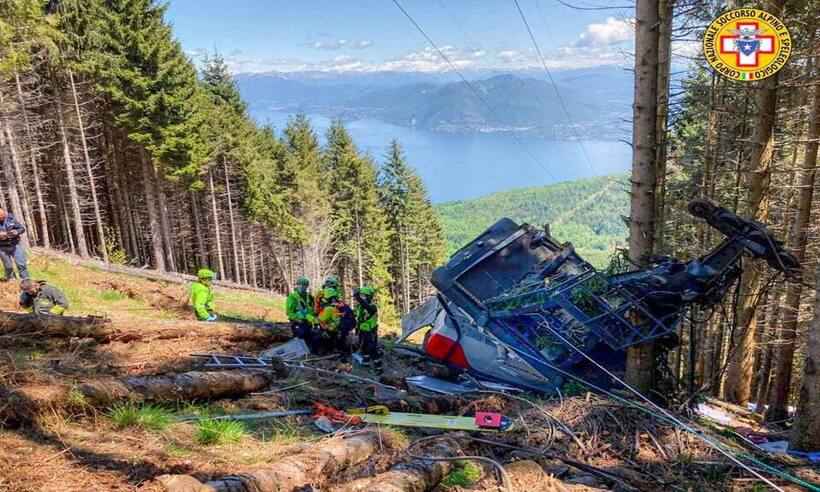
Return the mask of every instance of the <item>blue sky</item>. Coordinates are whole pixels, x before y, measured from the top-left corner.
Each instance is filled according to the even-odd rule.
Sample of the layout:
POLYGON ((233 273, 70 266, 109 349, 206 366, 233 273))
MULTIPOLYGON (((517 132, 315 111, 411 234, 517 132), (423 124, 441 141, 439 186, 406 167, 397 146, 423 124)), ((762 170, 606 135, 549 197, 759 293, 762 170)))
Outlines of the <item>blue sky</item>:
MULTIPOLYGON (((308 70, 366 72, 385 70, 434 72, 447 70, 446 62, 434 51, 390 0, 171 0, 167 16, 186 51, 196 60, 206 51, 217 50, 226 58, 233 72, 303 71, 308 70)), ((541 67, 530 40, 512 0, 401 0, 402 4, 455 64, 463 70, 488 68, 510 70, 541 67)), ((631 65, 632 36, 631 9, 596 11, 580 11, 563 6, 555 0, 519 0, 551 69, 576 68, 603 65, 631 65)), ((590 6, 602 0, 571 0, 574 4, 590 6)))

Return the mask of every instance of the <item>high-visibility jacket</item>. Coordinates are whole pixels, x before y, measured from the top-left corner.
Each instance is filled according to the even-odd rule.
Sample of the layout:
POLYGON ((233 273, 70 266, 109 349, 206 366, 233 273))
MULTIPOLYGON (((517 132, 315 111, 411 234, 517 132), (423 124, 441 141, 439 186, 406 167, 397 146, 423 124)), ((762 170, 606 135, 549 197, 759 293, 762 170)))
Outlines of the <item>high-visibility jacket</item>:
POLYGON ((374 330, 378 327, 378 306, 373 302, 360 301, 356 306, 355 311, 355 315, 359 332, 370 332, 374 330))
POLYGON ((293 322, 300 322, 307 321, 311 323, 315 323, 314 301, 313 296, 308 292, 302 293, 297 290, 293 290, 287 297, 286 302, 286 313, 289 320, 293 322))
POLYGON ((213 312, 214 308, 214 294, 210 285, 199 280, 191 284, 190 293, 190 303, 198 319, 202 321, 207 320, 213 312))
POLYGON ((20 305, 25 308, 38 315, 49 314, 62 315, 69 306, 66 296, 56 287, 43 283, 40 288, 39 292, 34 296, 26 292, 22 293, 20 299, 20 305))

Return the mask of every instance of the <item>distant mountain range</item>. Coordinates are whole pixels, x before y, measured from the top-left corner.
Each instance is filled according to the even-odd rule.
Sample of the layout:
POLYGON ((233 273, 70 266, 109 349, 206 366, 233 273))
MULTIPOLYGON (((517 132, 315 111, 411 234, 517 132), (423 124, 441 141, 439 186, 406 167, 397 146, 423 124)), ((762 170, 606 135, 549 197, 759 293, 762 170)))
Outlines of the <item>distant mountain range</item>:
POLYGON ((604 67, 592 69, 555 72, 556 88, 546 81, 542 72, 517 72, 513 74, 492 72, 470 72, 469 85, 450 74, 398 73, 394 72, 359 74, 329 74, 321 72, 254 74, 240 74, 237 78, 239 89, 254 111, 272 110, 313 113, 345 119, 375 118, 395 124, 442 132, 521 132, 559 139, 585 138, 614 139, 623 137, 625 128, 621 120, 629 115, 632 95, 632 74, 617 68, 604 67))

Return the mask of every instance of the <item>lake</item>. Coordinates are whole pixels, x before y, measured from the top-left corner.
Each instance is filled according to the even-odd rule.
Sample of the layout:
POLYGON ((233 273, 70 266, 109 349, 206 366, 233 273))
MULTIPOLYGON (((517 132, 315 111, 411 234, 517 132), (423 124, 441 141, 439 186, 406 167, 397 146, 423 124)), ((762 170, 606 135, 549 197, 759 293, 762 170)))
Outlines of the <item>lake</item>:
MULTIPOLYGON (((583 148, 578 141, 557 141, 531 136, 492 133, 454 134, 432 132, 399 126, 371 119, 344 122, 359 150, 369 154, 382 163, 390 141, 396 138, 404 149, 408 163, 416 169, 427 186, 432 200, 436 203, 477 197, 508 189, 543 185, 585 177, 613 174, 628 170, 631 164, 631 149, 625 143, 614 141, 583 141, 583 148), (584 155, 584 150, 589 158, 589 163, 584 155)), ((251 114, 258 122, 272 124, 280 133, 292 113, 264 110, 252 110, 251 114)), ((322 142, 332 119, 319 115, 308 115, 322 142)))

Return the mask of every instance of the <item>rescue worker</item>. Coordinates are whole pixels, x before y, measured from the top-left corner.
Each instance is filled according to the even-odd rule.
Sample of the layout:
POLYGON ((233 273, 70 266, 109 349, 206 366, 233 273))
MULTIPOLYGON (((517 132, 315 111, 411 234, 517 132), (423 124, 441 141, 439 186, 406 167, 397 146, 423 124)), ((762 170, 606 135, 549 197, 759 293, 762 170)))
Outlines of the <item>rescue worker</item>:
POLYGON ((334 289, 338 293, 339 297, 343 297, 340 282, 337 276, 333 275, 329 275, 325 280, 323 284, 321 289, 316 294, 314 302, 314 310, 317 314, 321 312, 322 307, 322 298, 324 294, 325 289, 334 289))
POLYGON ((305 341, 311 351, 315 350, 313 333, 313 328, 317 321, 314 305, 314 299, 309 290, 309 280, 303 276, 297 280, 295 289, 287 296, 286 303, 286 313, 291 325, 292 332, 294 337, 299 338, 305 341))
POLYGON ((200 268, 197 273, 198 280, 191 285, 190 292, 190 303, 198 320, 212 322, 217 320, 217 316, 214 313, 214 296, 211 284, 216 275, 214 272, 206 268, 200 268))
POLYGON ((62 315, 69 306, 68 300, 62 291, 44 281, 34 281, 29 279, 25 279, 20 282, 21 293, 19 302, 21 307, 28 310, 37 315, 62 315))
POLYGON ((338 289, 329 287, 322 290, 321 309, 318 314, 319 328, 316 343, 319 351, 324 353, 331 352, 337 352, 341 354, 343 359, 348 359, 350 355, 350 347, 348 341, 350 333, 356 328, 355 316, 352 309, 342 299, 338 289))
POLYGON ((318 320, 320 328, 317 338, 317 352, 322 353, 326 353, 333 350, 337 344, 341 327, 342 313, 338 308, 339 300, 339 293, 335 288, 327 287, 320 291, 321 297, 319 298, 320 308, 318 312, 318 320))
POLYGON ((354 291, 354 297, 356 304, 354 313, 357 325, 357 331, 359 343, 359 349, 363 357, 365 365, 373 362, 377 369, 380 369, 380 359, 378 341, 378 307, 375 299, 376 289, 368 286, 364 286, 354 291))
POLYGON ((0 208, 0 255, 5 271, 5 277, 1 281, 8 281, 15 278, 14 266, 16 265, 20 279, 29 279, 26 255, 23 247, 19 244, 20 240, 20 236, 26 232, 25 227, 16 220, 12 214, 8 213, 4 210, 0 208))

